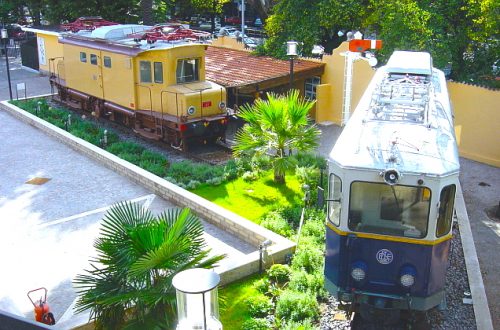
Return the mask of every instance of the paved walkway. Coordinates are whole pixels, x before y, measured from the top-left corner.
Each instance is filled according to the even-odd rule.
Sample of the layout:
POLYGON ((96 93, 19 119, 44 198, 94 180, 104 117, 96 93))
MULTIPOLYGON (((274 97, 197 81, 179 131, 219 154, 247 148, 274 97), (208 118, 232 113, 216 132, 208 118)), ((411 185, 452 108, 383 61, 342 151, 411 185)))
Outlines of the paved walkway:
MULTIPOLYGON (((159 213, 173 205, 97 163, 81 155, 37 130, 17 120, 4 112, 0 112, 0 198, 0 246, 2 265, 0 276, 0 309, 16 314, 31 317, 33 307, 26 296, 27 291, 44 286, 49 290, 49 298, 56 320, 72 318, 72 313, 65 313, 77 297, 70 281, 89 265, 88 259, 94 255, 93 243, 98 234, 102 216, 110 206, 121 201, 136 201, 151 209, 155 213, 159 213), (32 178, 45 178, 50 180, 44 182, 26 183, 32 178)), ((256 251, 254 247, 204 222, 206 241, 215 253, 225 253, 230 256, 222 263, 231 264, 243 256, 256 251)))

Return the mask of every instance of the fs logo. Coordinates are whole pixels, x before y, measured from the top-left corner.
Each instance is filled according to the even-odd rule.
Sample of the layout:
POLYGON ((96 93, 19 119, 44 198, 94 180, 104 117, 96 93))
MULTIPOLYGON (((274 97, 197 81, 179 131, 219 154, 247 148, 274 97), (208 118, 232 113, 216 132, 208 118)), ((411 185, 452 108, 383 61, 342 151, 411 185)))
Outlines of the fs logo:
POLYGON ((385 264, 383 265, 389 264, 392 262, 394 257, 392 252, 390 250, 386 249, 382 249, 377 252, 376 257, 377 261, 381 264, 385 264))

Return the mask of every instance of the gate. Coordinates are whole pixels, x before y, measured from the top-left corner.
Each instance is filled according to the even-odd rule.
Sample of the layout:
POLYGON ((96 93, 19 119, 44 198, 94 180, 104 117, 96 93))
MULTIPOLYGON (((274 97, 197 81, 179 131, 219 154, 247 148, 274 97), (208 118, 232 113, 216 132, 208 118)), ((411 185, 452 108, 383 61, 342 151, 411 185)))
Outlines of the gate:
POLYGON ((38 53, 37 46, 37 41, 36 37, 30 37, 27 39, 22 41, 20 47, 21 53, 21 57, 22 65, 33 69, 38 71, 39 69, 38 53))

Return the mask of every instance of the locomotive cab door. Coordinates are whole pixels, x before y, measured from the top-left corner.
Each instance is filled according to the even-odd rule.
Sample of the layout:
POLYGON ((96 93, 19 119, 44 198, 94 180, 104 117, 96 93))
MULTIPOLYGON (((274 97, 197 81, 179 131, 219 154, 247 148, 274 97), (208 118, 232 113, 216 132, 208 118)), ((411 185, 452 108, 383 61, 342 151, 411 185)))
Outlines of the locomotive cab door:
POLYGON ((100 99, 104 99, 103 85, 102 68, 102 60, 101 51, 92 49, 89 52, 89 62, 87 68, 88 71, 83 74, 90 76, 90 78, 93 83, 88 85, 88 93, 100 99))

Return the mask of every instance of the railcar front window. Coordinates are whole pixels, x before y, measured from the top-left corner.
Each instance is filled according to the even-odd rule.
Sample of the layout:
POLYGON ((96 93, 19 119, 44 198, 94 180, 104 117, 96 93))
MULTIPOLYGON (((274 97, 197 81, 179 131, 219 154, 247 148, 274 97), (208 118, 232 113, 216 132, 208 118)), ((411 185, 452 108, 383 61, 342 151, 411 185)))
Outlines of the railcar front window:
POLYGON ((356 181, 351 184, 348 228, 353 231, 363 232, 386 235, 416 238, 421 238, 425 237, 427 233, 431 194, 430 190, 425 187, 405 186, 397 185, 391 186, 384 183, 373 183, 356 181))
POLYGON ((328 210, 328 217, 331 222, 337 226, 341 225, 340 224, 341 199, 341 191, 342 193, 341 184, 341 179, 335 175, 331 173, 330 177, 328 199, 328 205, 327 203, 328 210))
POLYGON ((141 83, 151 83, 152 81, 151 63, 148 61, 140 61, 140 79, 141 83))
POLYGON ((456 189, 455 185, 446 186, 441 192, 440 199, 436 231, 436 237, 441 237, 445 235, 449 232, 451 228, 452 220, 454 205, 455 193, 456 189))
POLYGON ((197 81, 199 80, 199 59, 182 59, 177 61, 177 66, 176 73, 177 79, 177 83, 187 83, 197 81))

